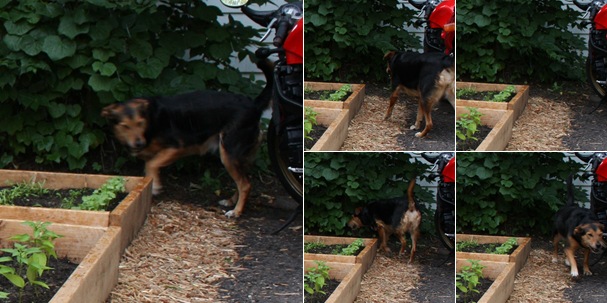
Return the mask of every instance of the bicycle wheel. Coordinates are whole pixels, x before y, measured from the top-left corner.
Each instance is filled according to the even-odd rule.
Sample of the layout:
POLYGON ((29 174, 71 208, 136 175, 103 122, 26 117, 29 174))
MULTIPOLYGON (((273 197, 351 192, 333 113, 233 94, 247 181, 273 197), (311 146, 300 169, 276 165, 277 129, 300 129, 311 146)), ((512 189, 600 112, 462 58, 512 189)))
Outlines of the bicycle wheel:
MULTIPOLYGON (((282 148, 280 146, 288 146, 287 141, 287 131, 283 131, 277 134, 273 121, 271 121, 268 128, 267 138, 268 150, 270 159, 275 173, 283 186, 287 191, 289 195, 299 203, 302 203, 303 189, 303 184, 302 180, 303 176, 303 172, 295 172, 288 168, 303 168, 302 163, 290 163, 288 147, 282 148)), ((301 151, 303 154, 303 147, 301 151)))

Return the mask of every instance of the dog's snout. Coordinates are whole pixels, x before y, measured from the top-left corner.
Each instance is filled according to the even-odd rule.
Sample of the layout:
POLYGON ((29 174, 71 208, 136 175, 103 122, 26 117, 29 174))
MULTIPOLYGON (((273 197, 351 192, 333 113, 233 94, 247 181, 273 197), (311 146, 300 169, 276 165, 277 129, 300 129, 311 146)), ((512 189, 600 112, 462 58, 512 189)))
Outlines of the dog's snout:
POLYGON ((135 148, 140 149, 144 147, 145 147, 145 140, 141 138, 137 138, 135 142, 135 148))

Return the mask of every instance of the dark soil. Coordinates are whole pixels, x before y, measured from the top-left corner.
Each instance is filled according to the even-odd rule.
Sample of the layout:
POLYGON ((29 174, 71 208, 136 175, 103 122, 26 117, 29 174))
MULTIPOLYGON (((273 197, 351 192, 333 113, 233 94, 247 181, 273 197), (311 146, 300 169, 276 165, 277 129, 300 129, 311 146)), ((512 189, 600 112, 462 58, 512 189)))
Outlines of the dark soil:
POLYGON ((306 150, 310 150, 314 145, 321 137, 327 129, 328 128, 321 125, 315 125, 309 135, 312 139, 305 139, 304 145, 306 150))
POLYGON ((339 281, 331 279, 325 281, 325 285, 323 289, 324 294, 318 292, 312 295, 306 293, 304 297, 304 302, 307 303, 323 303, 328 299, 338 286, 341 282, 339 281))
MULTIPOLYGON (((573 302, 596 303, 600 303, 607 302, 607 289, 605 286, 605 282, 607 278, 607 255, 603 256, 596 254, 591 254, 589 263, 593 276, 587 276, 583 275, 582 265, 583 257, 579 249, 576 257, 578 268, 580 272, 580 276, 570 288, 566 288, 564 292, 565 298, 573 302), (592 264, 598 261, 594 266, 592 264)), ((569 271, 568 266, 566 271, 569 271)))
POLYGON ((469 140, 463 141, 458 138, 456 139, 457 149, 459 151, 474 151, 482 142, 491 131, 493 129, 489 127, 484 125, 480 125, 480 126, 477 130, 475 137, 479 139, 475 140, 469 140))
MULTIPOLYGON (((47 265, 53 269, 44 272, 42 277, 39 279, 48 285, 49 289, 38 287, 35 291, 32 286, 28 284, 24 287, 22 302, 35 303, 45 303, 49 301, 62 286, 76 268, 79 265, 73 263, 66 259, 55 259, 51 257, 48 261, 47 265)), ((13 285, 6 279, 0 279, 0 289, 4 292, 8 292, 10 295, 8 300, 2 300, 4 303, 19 302, 19 289, 13 285)), ((17 268, 18 264, 14 262, 12 263, 3 263, 3 265, 17 268)))
MULTIPOLYGON (((467 93, 462 95, 457 99, 474 100, 480 101, 495 102, 499 102, 497 101, 493 101, 495 95, 501 92, 497 91, 480 91, 482 92, 467 93)), ((516 94, 517 93, 514 93, 509 96, 507 100, 506 100, 502 102, 507 102, 511 101, 516 94)))
MULTIPOLYGON (((316 247, 305 252, 308 252, 306 253, 321 254, 330 254, 339 255, 343 248, 345 248, 349 245, 327 245, 320 247, 316 247)), ((352 255, 356 256, 366 247, 362 246, 352 255)))
MULTIPOLYGON (((448 101, 442 100, 437 104, 432 112, 433 129, 423 138, 414 137, 416 132, 411 131, 397 135, 397 142, 404 150, 413 151, 450 151, 455 150, 455 110, 448 101)), ((417 114, 418 103, 416 98, 410 97, 402 94, 397 102, 405 102, 408 115, 407 121, 403 121, 403 127, 408 128, 415 122, 417 114)), ((369 96, 376 95, 386 101, 386 108, 387 110, 388 101, 392 92, 389 88, 383 84, 368 83, 365 87, 366 95, 369 96)), ((424 127, 425 123, 424 121, 421 126, 424 127)))
MULTIPOLYGON (((91 195, 94 191, 94 189, 80 189, 76 191, 72 189, 60 189, 58 190, 48 190, 48 192, 37 196, 21 197, 12 201, 12 205, 19 206, 55 208, 63 208, 63 200, 71 197, 75 197, 72 206, 77 206, 83 203, 82 197, 91 195)), ((127 193, 118 193, 116 198, 112 199, 105 210, 110 211, 114 209, 127 195, 127 193)), ((2 188, 2 190, 10 190, 10 187, 6 188, 2 188)))
POLYGON ((489 288, 494 281, 489 279, 481 278, 480 280, 479 278, 479 283, 477 286, 478 293, 471 293, 465 296, 464 295, 461 291, 457 290, 457 295, 459 296, 456 301, 457 303, 461 303, 476 302, 480 299, 489 288))
MULTIPOLYGON (((320 91, 316 91, 304 92, 304 99, 309 100, 328 100, 330 95, 331 94, 336 92, 337 91, 327 90, 318 90, 320 91)), ((337 102, 342 102, 346 100, 351 94, 352 96, 352 92, 348 92, 346 95, 339 100, 334 101, 337 102)))
MULTIPOLYGON (((496 243, 490 243, 488 244, 479 244, 475 246, 471 247, 467 247, 463 249, 459 250, 463 252, 484 253, 494 253, 496 247, 498 247, 502 244, 496 243)), ((510 254, 515 251, 518 246, 514 246, 505 254, 510 254)))
POLYGON ((531 95, 538 94, 552 96, 555 101, 560 102, 565 102, 572 110, 574 114, 572 124, 572 128, 568 135, 563 140, 567 150, 576 151, 603 151, 607 149, 607 127, 604 126, 607 119, 607 102, 603 104, 595 111, 590 113, 599 103, 598 98, 588 84, 575 82, 572 82, 563 84, 563 90, 554 92, 544 88, 530 90, 531 95))

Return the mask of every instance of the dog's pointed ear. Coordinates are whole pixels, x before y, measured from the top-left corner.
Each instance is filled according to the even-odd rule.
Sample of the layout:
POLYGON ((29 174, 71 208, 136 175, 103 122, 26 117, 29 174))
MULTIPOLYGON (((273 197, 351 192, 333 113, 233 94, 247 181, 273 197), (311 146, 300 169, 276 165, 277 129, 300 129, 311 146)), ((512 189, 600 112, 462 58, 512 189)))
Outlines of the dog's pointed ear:
POLYGON ((597 223, 597 229, 598 227, 601 231, 605 232, 605 226, 601 223, 597 223))
POLYGON ((390 51, 386 53, 383 58, 385 60, 389 60, 393 57, 395 56, 396 52, 397 51, 390 51))
POLYGON ((121 107, 121 105, 119 104, 112 104, 103 108, 101 112, 101 116, 111 121, 116 120, 117 114, 117 113, 121 107))

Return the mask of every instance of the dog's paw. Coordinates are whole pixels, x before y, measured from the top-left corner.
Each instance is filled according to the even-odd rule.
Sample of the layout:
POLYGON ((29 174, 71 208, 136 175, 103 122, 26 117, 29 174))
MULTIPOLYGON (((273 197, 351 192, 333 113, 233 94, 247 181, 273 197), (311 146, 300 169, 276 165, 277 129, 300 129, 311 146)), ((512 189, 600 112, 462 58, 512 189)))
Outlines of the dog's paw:
POLYGON ((565 265, 570 266, 571 265, 568 259, 565 259, 565 265))
POLYGON ((558 263, 558 259, 556 258, 552 258, 552 263, 558 263))
POLYGON ((574 278, 578 278, 579 276, 579 274, 577 270, 571 270, 571 277, 574 278))
POLYGON ((417 132, 415 135, 415 137, 419 138, 423 137, 422 132, 417 132))
POLYGON ((420 127, 415 126, 417 125, 412 125, 412 127, 411 125, 409 129, 411 130, 415 130, 419 128, 420 127))
POLYGON ((232 201, 228 199, 225 199, 220 201, 217 203, 221 206, 228 207, 234 206, 233 205, 232 201))
POLYGON ((158 194, 162 193, 162 188, 163 190, 162 186, 158 186, 154 185, 152 187, 152 194, 155 196, 160 195, 158 194))
POLYGON ((587 270, 584 270, 584 275, 586 276, 590 276, 594 274, 589 270, 585 271, 587 270))
POLYGON ((225 213, 225 216, 228 218, 237 218, 239 217, 239 213, 238 215, 234 210, 230 210, 225 213))

